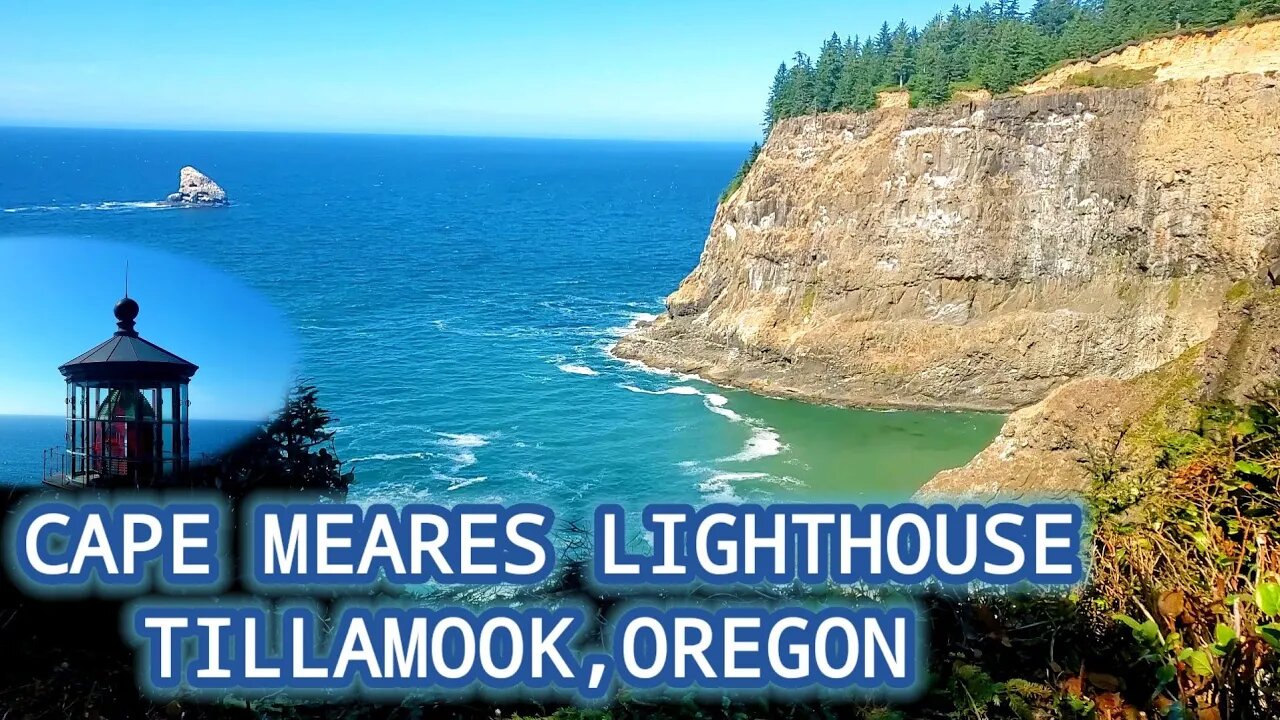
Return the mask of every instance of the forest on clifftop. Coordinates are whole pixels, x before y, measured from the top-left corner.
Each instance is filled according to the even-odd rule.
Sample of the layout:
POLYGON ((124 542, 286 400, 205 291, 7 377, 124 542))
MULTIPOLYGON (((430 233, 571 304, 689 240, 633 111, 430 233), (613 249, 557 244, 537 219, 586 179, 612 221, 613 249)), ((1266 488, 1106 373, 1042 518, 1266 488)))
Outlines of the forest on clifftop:
POLYGON ((832 36, 822 43, 816 58, 798 51, 791 62, 780 64, 769 93, 764 122, 766 134, 776 120, 827 111, 864 110, 875 107, 877 90, 893 88, 909 89, 913 105, 935 105, 948 100, 955 91, 985 89, 999 95, 1064 60, 1091 56, 1107 49, 1173 31, 1217 26, 1234 21, 1243 21, 1280 12, 1280 0, 1038 0, 1024 13, 1016 0, 999 0, 974 8, 955 5, 946 13, 936 15, 924 28, 908 27, 904 20, 893 27, 886 21, 875 35, 865 38, 832 36))

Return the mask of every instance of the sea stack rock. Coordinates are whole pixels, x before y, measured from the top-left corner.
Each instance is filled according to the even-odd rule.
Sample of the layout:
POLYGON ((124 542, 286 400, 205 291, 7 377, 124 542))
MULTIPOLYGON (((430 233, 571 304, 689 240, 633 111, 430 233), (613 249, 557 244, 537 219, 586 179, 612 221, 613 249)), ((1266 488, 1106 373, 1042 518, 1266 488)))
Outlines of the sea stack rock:
POLYGON ((170 202, 198 205, 223 205, 227 203, 226 193, 217 183, 194 167, 186 166, 181 169, 178 191, 170 194, 166 199, 170 202))

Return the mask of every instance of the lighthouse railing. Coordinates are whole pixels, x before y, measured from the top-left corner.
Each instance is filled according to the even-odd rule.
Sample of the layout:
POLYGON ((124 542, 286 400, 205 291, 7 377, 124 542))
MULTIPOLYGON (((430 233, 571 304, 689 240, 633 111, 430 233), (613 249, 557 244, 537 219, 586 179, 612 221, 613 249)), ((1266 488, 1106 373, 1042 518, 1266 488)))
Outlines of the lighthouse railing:
POLYGON ((67 456, 64 446, 53 446, 42 451, 42 473, 41 478, 42 482, 61 485, 73 480, 67 476, 67 456))

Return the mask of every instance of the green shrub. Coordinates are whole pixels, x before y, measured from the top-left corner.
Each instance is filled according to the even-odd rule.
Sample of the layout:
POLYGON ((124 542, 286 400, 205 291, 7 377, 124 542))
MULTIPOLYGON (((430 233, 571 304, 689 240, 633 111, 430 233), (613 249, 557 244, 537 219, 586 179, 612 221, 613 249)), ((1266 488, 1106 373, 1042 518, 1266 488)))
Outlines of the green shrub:
POLYGON ((1067 86, 1103 88, 1130 88, 1139 86, 1154 81, 1156 74, 1155 68, 1134 69, 1121 67, 1095 67, 1085 71, 1071 75, 1067 80, 1067 86))
POLYGON ((723 203, 735 192, 740 188, 746 176, 754 164, 762 149, 760 143, 754 143, 746 159, 719 197, 719 202, 723 203))

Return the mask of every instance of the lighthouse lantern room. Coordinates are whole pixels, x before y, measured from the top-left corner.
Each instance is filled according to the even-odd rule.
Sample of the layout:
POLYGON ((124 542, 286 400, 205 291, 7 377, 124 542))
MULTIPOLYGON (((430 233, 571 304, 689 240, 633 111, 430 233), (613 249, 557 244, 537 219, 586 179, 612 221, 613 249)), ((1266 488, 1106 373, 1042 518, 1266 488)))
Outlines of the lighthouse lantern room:
POLYGON ((197 366, 142 338, 134 328, 140 305, 127 296, 116 304, 114 311, 118 328, 112 337, 58 368, 66 381, 66 432, 64 452, 46 457, 45 483, 63 487, 104 486, 153 486, 183 476, 189 465, 188 386, 197 366))

